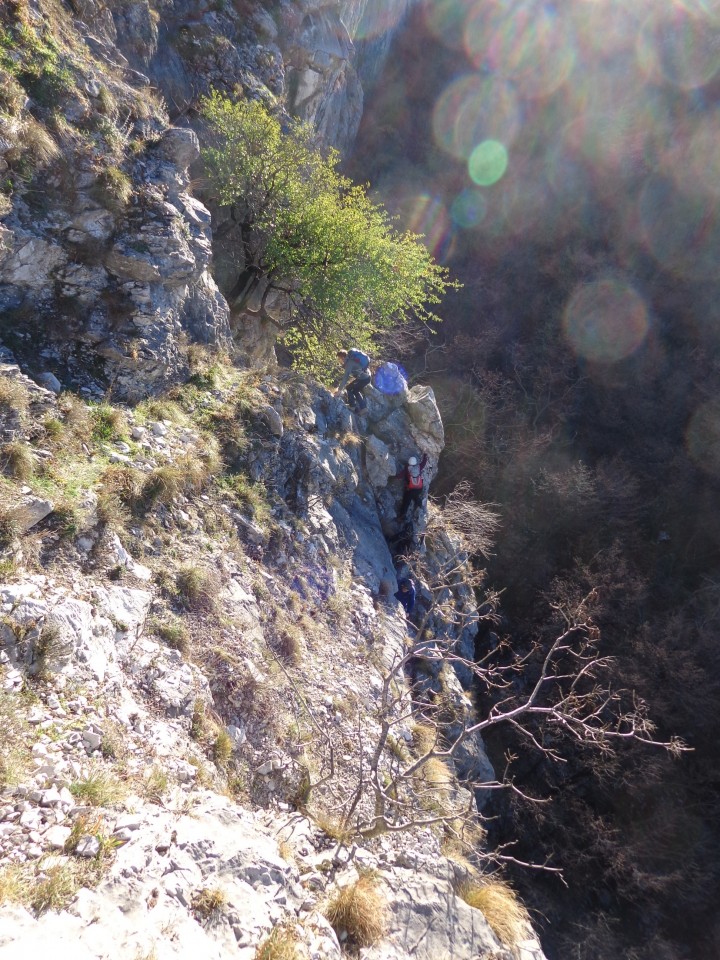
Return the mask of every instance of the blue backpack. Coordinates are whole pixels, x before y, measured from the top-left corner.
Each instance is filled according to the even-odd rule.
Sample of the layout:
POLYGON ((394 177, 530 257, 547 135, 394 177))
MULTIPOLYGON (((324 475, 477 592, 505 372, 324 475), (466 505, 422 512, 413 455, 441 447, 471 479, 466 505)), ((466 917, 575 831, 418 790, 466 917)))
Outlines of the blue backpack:
POLYGON ((348 358, 351 358, 355 361, 362 367, 363 371, 366 371, 370 365, 370 359, 368 355, 362 351, 356 348, 353 348, 348 351, 348 358))

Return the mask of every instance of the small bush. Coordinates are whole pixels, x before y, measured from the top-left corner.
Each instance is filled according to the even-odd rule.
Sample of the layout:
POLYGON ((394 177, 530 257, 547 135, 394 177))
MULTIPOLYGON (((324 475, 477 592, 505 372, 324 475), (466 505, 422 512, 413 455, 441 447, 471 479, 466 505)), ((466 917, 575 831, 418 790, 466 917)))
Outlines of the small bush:
POLYGON ((13 510, 8 506, 3 503, 0 507, 0 549, 9 549, 21 533, 21 528, 18 519, 13 510))
POLYGON ((101 475, 98 487, 98 501, 97 508, 99 521, 112 528, 116 524, 121 525, 126 515, 126 510, 134 510, 141 501, 143 484, 146 476, 135 467, 121 466, 111 466, 101 475))
POLYGON ((376 880, 369 876, 362 876, 354 883, 337 891, 324 908, 323 913, 339 937, 346 933, 348 945, 358 948, 371 945, 376 942, 384 935, 386 927, 386 903, 376 880))
POLYGON ((179 596, 190 609, 205 611, 214 611, 216 604, 216 598, 219 587, 218 578, 212 571, 196 566, 187 566, 180 570, 176 577, 176 585, 179 596))
POLYGON ((53 417, 47 417, 43 422, 43 427, 46 437, 52 441, 57 441, 62 438, 65 430, 65 427, 62 421, 53 417))
POLYGON ((13 441, 0 446, 0 468, 2 472, 21 482, 25 483, 33 477, 35 461, 31 450, 27 444, 20 441, 13 441))
POLYGON ((278 635, 273 645, 275 651, 282 661, 288 665, 293 666, 298 666, 302 661, 304 646, 299 630, 293 625, 289 625, 285 628, 280 630, 278 635))
POLYGON ((90 410, 82 400, 73 394, 64 391, 59 400, 59 407, 64 416, 65 422, 75 437, 80 440, 86 440, 90 439, 93 423, 90 410))
POLYGON ((514 891, 507 883, 500 881, 492 881, 485 884, 464 884, 457 890, 461 898, 472 907, 481 911, 495 934, 502 943, 510 947, 526 937, 529 920, 527 912, 514 891))
POLYGON ((68 654, 68 646, 58 623, 50 621, 44 624, 35 643, 35 658, 37 666, 37 676, 42 679, 47 679, 52 663, 68 654))
POLYGON ((63 498, 55 503, 51 517, 55 524, 56 528, 62 537, 73 537, 81 529, 82 518, 78 506, 69 499, 63 498))
POLYGON ((289 926, 276 926, 265 940, 259 946, 255 955, 255 960, 301 960, 306 955, 299 950, 297 935, 289 926))

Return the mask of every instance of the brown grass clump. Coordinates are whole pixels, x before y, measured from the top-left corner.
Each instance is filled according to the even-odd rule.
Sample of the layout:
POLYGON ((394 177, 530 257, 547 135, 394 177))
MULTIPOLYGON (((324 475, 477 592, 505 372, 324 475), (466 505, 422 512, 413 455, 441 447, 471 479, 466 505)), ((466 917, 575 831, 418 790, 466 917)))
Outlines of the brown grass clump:
POLYGON ((80 398, 73 394, 65 391, 60 397, 58 403, 59 408, 64 418, 65 424, 70 428, 73 433, 77 435, 82 439, 86 439, 90 436, 91 424, 90 412, 87 406, 80 398))
POLYGON ((217 575, 211 571, 197 566, 186 566, 179 571, 176 577, 176 587, 180 598, 190 609, 209 612, 215 611, 217 594, 220 587, 217 575))
POLYGON ((206 485, 211 475, 220 469, 220 461, 211 451, 207 457, 202 458, 189 455, 182 457, 173 465, 164 465, 152 471, 144 482, 141 493, 141 499, 147 507, 155 503, 169 504, 178 496, 200 493, 206 485))
POLYGON ((192 908, 202 919, 207 919, 218 913, 228 902, 226 893, 217 887, 203 888, 194 894, 192 900, 192 908))
POLYGON ((325 907, 323 913, 339 937, 346 935, 348 944, 353 947, 369 946, 381 939, 386 930, 386 902, 377 881, 370 876, 361 876, 356 882, 337 891, 325 907))
POLYGON ((421 766, 420 773, 422 779, 433 792, 444 795, 448 792, 453 780, 452 772, 446 763, 437 757, 431 757, 421 766))
POLYGON ((502 943, 510 947, 526 937, 529 918, 526 910, 511 887, 503 881, 491 881, 484 884, 466 883, 458 889, 459 896, 470 906, 481 911, 495 934, 502 943))
POLYGON ((0 412, 4 410, 17 413, 19 415, 25 414, 29 406, 29 393, 26 387, 21 383, 10 377, 0 376, 0 412))
POLYGON ((413 739, 413 749, 416 755, 420 757, 428 753, 437 745, 438 737, 437 727, 429 724, 413 723, 411 727, 411 731, 413 739))
POLYGON ((301 960, 304 955, 299 949, 297 935, 289 926, 276 926, 265 940, 259 946, 255 955, 255 960, 301 960))
POLYGON ((32 117, 28 117, 23 124, 21 135, 22 152, 31 162, 35 170, 46 166, 59 156, 60 151, 56 142, 43 126, 32 117))
POLYGON ((21 441, 12 441, 0 446, 0 468, 4 474, 24 483, 32 478, 35 464, 32 452, 28 445, 21 441))

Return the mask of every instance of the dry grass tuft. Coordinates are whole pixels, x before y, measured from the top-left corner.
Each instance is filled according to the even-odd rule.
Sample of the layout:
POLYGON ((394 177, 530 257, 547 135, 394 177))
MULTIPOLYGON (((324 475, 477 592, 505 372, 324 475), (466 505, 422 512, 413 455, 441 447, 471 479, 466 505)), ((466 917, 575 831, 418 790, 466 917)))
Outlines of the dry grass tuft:
POLYGON ((0 727, 3 733, 0 743, 0 790, 20 782, 30 764, 30 747, 32 739, 32 732, 22 716, 17 697, 0 692, 0 727))
POLYGON ((2 409, 22 415, 28 410, 29 404, 29 393, 26 387, 18 381, 10 377, 0 376, 0 413, 2 409))
POLYGON ((338 843, 347 844, 351 841, 353 834, 352 829, 337 816, 321 811, 313 811, 308 814, 318 827, 326 834, 338 843))
POLYGON ((29 908, 37 914, 41 914, 49 910, 61 910, 67 906, 80 888, 96 885, 102 875, 102 869, 98 861, 81 862, 73 861, 62 862, 46 866, 42 860, 36 864, 10 865, 0 871, 0 903, 19 903, 29 908))
POLYGON ((59 156, 60 151, 58 145, 42 124, 38 123, 33 117, 28 117, 23 124, 21 136, 22 151, 30 160, 34 169, 38 169, 48 165, 59 156))
POLYGON ((0 446, 0 468, 5 475, 10 476, 19 481, 25 483, 31 479, 34 473, 35 461, 30 447, 22 441, 12 441, 0 446))
POLYGON ((441 795, 446 796, 450 788, 453 781, 453 775, 447 763, 436 757, 431 757, 424 763, 420 769, 420 775, 422 779, 433 792, 441 795))
POLYGON ((305 955, 299 948, 297 935, 293 929, 288 926, 276 926, 265 940, 259 946, 255 955, 255 960, 301 960, 305 955))
POLYGON ((179 596, 188 607, 197 611, 211 612, 215 610, 217 596, 220 586, 217 575, 213 572, 197 566, 186 566, 179 571, 176 577, 176 585, 179 596))
POLYGON ((69 788, 72 795, 77 799, 93 806, 100 806, 104 807, 116 805, 126 796, 127 791, 125 785, 112 774, 99 765, 92 770, 83 778, 72 783, 69 788))
POLYGON ((223 906, 227 904, 227 895, 218 887, 207 887, 195 892, 192 899, 192 908, 202 919, 208 919, 219 912, 223 906))
POLYGON ((527 937, 528 914, 512 887, 502 881, 493 881, 483 884, 466 883, 458 889, 459 896, 470 906, 481 911, 495 934, 502 943, 511 947, 527 937))
POLYGON ((386 902, 377 881, 369 876, 362 876, 356 882, 337 891, 324 908, 323 913, 339 937, 346 936, 349 945, 358 948, 371 945, 381 939, 386 930, 386 902))
POLYGON ((418 757, 422 756, 434 749, 437 744, 438 738, 438 732, 436 727, 429 724, 413 723, 411 727, 411 731, 413 739, 413 750, 418 757))

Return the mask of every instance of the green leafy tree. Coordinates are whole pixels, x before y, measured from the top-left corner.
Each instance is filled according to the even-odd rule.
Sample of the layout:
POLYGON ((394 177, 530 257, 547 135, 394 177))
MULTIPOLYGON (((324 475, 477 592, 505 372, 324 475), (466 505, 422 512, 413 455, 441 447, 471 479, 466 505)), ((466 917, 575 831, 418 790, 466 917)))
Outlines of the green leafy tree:
POLYGON ((229 208, 240 239, 242 270, 229 296, 235 309, 256 311, 279 328, 299 367, 322 373, 331 367, 337 349, 350 343, 369 348, 377 333, 414 318, 437 320, 431 309, 451 285, 446 269, 435 263, 418 235, 396 230, 386 212, 370 200, 364 189, 338 173, 339 153, 321 153, 310 126, 289 120, 286 128, 257 101, 233 101, 215 92, 203 101, 203 114, 208 124, 210 144, 203 150, 207 171, 217 202, 229 208), (269 309, 279 295, 284 309, 269 309))

